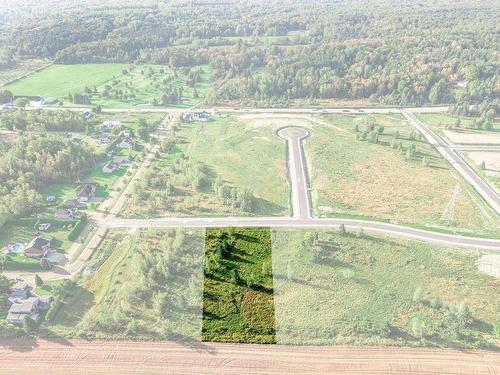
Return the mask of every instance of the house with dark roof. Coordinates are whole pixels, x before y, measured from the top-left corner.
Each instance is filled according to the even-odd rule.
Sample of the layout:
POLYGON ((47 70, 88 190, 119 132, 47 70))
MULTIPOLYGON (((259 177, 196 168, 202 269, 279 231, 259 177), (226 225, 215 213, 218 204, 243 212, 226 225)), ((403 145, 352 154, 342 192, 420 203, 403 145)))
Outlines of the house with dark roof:
POLYGON ((27 245, 23 251, 23 253, 26 257, 37 258, 41 258, 45 256, 50 249, 50 241, 45 239, 41 237, 36 237, 27 245))
POLYGON ((6 321, 11 324, 23 324, 24 318, 28 316, 35 321, 39 321, 41 312, 48 310, 49 307, 52 300, 52 296, 43 296, 39 297, 29 297, 26 299, 13 303, 10 308, 7 316, 6 321))
POLYGON ((97 186, 97 184, 93 183, 86 183, 78 186, 75 192, 77 199, 80 203, 84 203, 89 201, 90 199, 94 197, 96 192, 97 186))

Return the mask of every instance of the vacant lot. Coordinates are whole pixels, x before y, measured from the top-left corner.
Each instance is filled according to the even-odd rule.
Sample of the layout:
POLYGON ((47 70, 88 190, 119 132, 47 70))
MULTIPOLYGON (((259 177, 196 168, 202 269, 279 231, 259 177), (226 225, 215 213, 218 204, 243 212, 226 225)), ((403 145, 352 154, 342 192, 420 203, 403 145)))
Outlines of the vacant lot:
POLYGON ((430 145, 420 138, 404 119, 398 116, 358 116, 343 115, 327 117, 333 126, 316 126, 313 130, 311 137, 305 141, 305 148, 309 164, 312 183, 315 212, 321 216, 360 216, 400 223, 437 226, 445 224, 455 229, 488 231, 488 226, 493 232, 498 220, 470 187, 453 173, 451 168, 430 145), (357 139, 374 123, 376 129, 369 132, 366 140, 357 139), (374 131, 380 134, 375 134, 377 144, 369 140, 374 131))
POLYGON ((489 182, 491 186, 500 192, 500 152, 491 152, 476 151, 472 152, 464 152, 463 154, 470 163, 479 174, 482 175, 485 180, 489 182), (484 168, 482 168, 482 164, 484 161, 484 168))
POLYGON ((83 278, 67 298, 66 302, 54 319, 50 327, 51 334, 69 337, 123 338, 128 337, 177 340, 199 340, 201 336, 204 231, 164 230, 146 230, 128 236, 124 233, 108 237, 101 248, 106 255, 102 256, 97 254, 89 261, 89 266, 99 270, 94 274, 83 278))
POLYGON ((171 148, 158 156, 122 213, 123 216, 156 216, 173 215, 180 216, 253 215, 264 216, 288 214, 288 187, 285 159, 286 155, 285 144, 275 133, 276 128, 270 127, 254 128, 233 118, 214 117, 210 122, 183 124, 176 128, 171 148))
POLYGON ((379 345, 499 348, 500 338, 494 326, 500 324, 498 303, 500 280, 477 272, 477 261, 480 256, 476 251, 445 248, 414 241, 379 236, 357 235, 353 233, 341 234, 335 231, 274 230, 273 235, 273 268, 276 312, 276 342, 282 344, 320 344, 379 345))
POLYGON ((203 313, 203 341, 259 343, 275 343, 272 266, 271 261, 271 233, 269 229, 239 229, 232 228, 227 230, 215 229, 207 229, 203 313))
POLYGON ((474 129, 474 118, 462 116, 459 117, 444 113, 434 113, 432 114, 419 114, 418 117, 433 128, 437 132, 451 143, 462 144, 496 144, 500 143, 500 123, 498 119, 495 119, 494 123, 494 129, 490 131, 486 130, 474 129), (456 125, 457 118, 460 118, 460 126, 459 129, 456 125))
POLYGON ((190 107, 200 102, 210 89, 210 66, 202 66, 192 69, 173 69, 168 66, 157 65, 96 64, 78 64, 74 65, 53 65, 41 71, 32 74, 7 86, 15 95, 33 95, 57 97, 63 100, 65 105, 74 106, 67 95, 86 94, 90 99, 92 105, 101 105, 107 107, 151 107, 155 105, 179 107, 190 107))

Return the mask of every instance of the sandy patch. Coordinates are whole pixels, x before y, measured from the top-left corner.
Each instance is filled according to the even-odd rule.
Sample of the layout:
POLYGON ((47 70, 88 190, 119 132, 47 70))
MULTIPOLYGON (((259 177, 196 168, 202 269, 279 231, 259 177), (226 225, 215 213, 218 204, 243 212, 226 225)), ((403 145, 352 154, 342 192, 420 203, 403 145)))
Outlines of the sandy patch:
POLYGON ((268 127, 273 127, 296 126, 311 127, 312 124, 310 119, 305 116, 299 116, 301 115, 294 116, 278 114, 246 114, 237 117, 238 119, 247 123, 253 128, 268 127))
POLYGON ((500 143, 500 133, 498 132, 483 133, 473 132, 459 132, 451 130, 442 130, 446 137, 454 143, 461 144, 489 144, 500 143))

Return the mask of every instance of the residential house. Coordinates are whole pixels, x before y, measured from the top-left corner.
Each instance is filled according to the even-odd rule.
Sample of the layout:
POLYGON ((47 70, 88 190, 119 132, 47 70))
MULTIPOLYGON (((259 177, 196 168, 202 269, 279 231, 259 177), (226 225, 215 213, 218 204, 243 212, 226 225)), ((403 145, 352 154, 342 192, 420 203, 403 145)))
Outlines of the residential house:
POLYGON ((78 210, 74 209, 70 209, 60 208, 61 209, 57 209, 55 213, 55 218, 61 220, 71 220, 75 219, 78 210))
POLYGON ((42 105, 55 105, 60 103, 60 99, 56 97, 46 97, 48 98, 43 98, 41 102, 42 105))
POLYGON ((85 208, 85 204, 81 202, 77 199, 73 199, 71 200, 65 200, 61 205, 61 207, 66 209, 77 210, 81 208, 85 208))
POLYGON ((119 169, 121 165, 113 160, 111 160, 105 164, 102 169, 103 173, 112 173, 119 169))
POLYGON ((105 146, 111 144, 114 140, 115 138, 111 136, 107 135, 105 135, 100 138, 97 143, 99 147, 100 146, 105 146))
POLYGON ((32 287, 28 284, 24 283, 20 285, 11 289, 10 293, 7 296, 8 302, 11 304, 15 303, 19 301, 24 300, 30 297, 31 295, 32 287))
POLYGON ((208 112, 204 111, 199 111, 195 112, 187 112, 183 113, 182 117, 182 121, 186 123, 195 122, 193 121, 202 122, 206 122, 210 120, 210 115, 208 112))
POLYGON ((133 147, 134 143, 134 141, 127 137, 128 138, 124 138, 117 146, 122 149, 129 149, 133 147))
POLYGON ((86 183, 79 185, 75 191, 75 192, 77 199, 80 203, 84 203, 89 201, 90 199, 94 197, 96 192, 97 186, 97 184, 93 183, 86 183))
POLYGON ((36 237, 27 245, 23 251, 23 253, 26 257, 37 258, 42 258, 49 251, 50 247, 50 241, 45 239, 41 237, 36 237))
POLYGON ((27 299, 21 300, 12 304, 8 312, 7 316, 6 321, 11 324, 23 324, 24 318, 28 316, 35 321, 38 321, 42 312, 48 310, 49 307, 52 300, 52 296, 43 296, 41 297, 28 297, 27 299))
POLYGON ((44 231, 48 230, 51 226, 51 223, 42 223, 38 224, 38 230, 40 231, 44 231))

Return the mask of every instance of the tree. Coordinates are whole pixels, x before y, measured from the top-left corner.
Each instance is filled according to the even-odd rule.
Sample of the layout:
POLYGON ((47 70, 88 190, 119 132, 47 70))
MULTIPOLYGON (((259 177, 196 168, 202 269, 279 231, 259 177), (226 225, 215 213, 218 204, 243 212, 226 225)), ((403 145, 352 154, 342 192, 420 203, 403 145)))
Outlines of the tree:
POLYGON ((0 90, 0 104, 4 104, 12 102, 14 96, 13 95, 11 91, 7 90, 0 90))
POLYGON ((364 230, 362 226, 358 226, 356 234, 357 238, 363 238, 364 236, 364 230))
POLYGON ((235 285, 240 285, 242 281, 242 280, 239 273, 237 269, 235 268, 236 269, 232 269, 231 274, 231 282, 235 285))
POLYGON ((31 334, 35 332, 36 330, 37 324, 35 320, 33 320, 30 316, 26 315, 23 320, 23 328, 25 333, 27 334, 31 334))
POLYGON ((414 292, 412 299, 413 299, 413 302, 418 303, 422 302, 422 289, 419 287, 417 287, 414 292))
POLYGON ((29 103, 30 102, 28 98, 24 97, 20 97, 22 98, 17 98, 15 101, 15 105, 20 108, 24 109, 29 103))
POLYGON ((40 266, 42 270, 50 270, 52 268, 52 264, 46 257, 40 259, 40 266))
POLYGON ((460 128, 461 126, 461 121, 460 117, 457 117, 455 121, 454 125, 456 128, 460 128))
POLYGON ((485 161, 482 161, 479 166, 480 170, 485 170, 486 168, 486 166, 485 161))
POLYGON ((35 276, 35 284, 37 287, 41 287, 44 283, 41 277, 37 274, 35 276))

